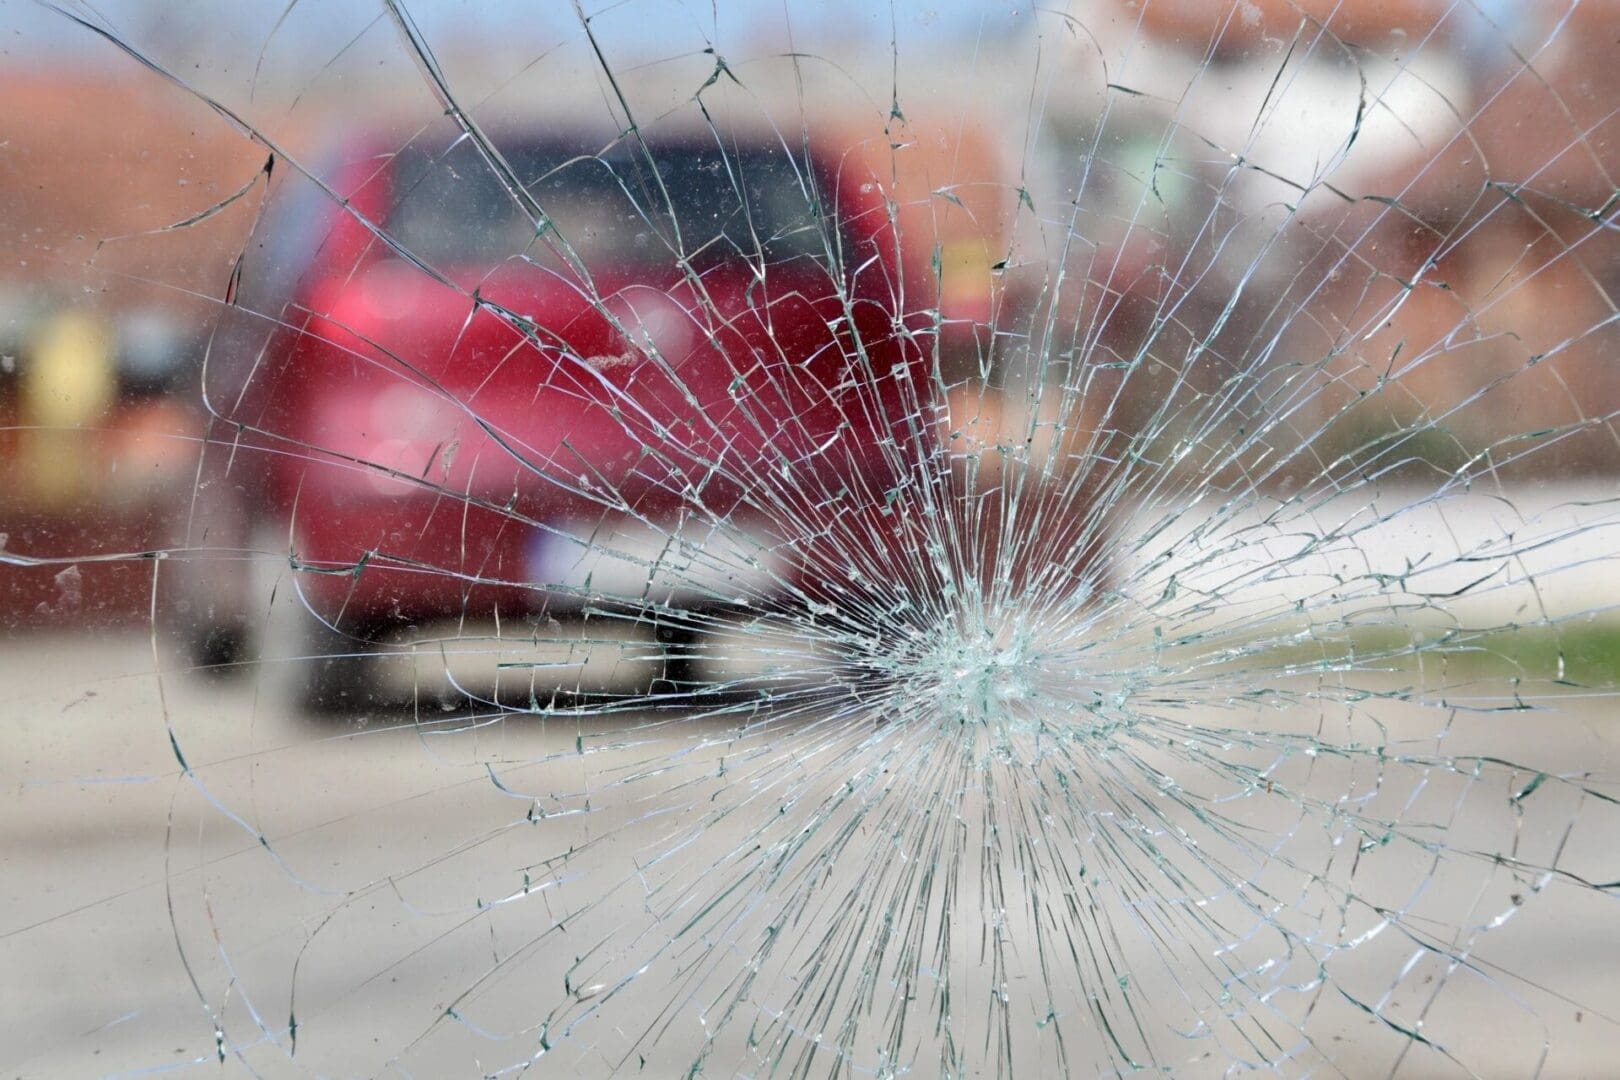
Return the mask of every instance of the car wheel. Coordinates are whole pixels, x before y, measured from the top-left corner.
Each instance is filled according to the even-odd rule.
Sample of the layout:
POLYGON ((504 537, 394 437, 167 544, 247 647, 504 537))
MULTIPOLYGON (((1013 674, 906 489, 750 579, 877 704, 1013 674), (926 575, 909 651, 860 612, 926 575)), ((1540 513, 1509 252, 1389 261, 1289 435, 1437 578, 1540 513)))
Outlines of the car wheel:
POLYGON ((319 623, 313 623, 306 634, 306 645, 302 657, 294 662, 295 700, 300 710, 308 716, 326 719, 349 717, 387 705, 381 700, 376 667, 378 652, 370 634, 363 632, 341 633, 319 623))
POLYGON ((704 690, 698 663, 705 647, 704 633, 688 618, 677 618, 656 621, 654 635, 659 655, 648 685, 644 692, 653 695, 686 694, 695 695, 704 690))
POLYGON ((252 634, 244 621, 231 620, 226 622, 207 623, 193 629, 186 646, 187 656, 193 669, 213 675, 224 676, 238 676, 244 672, 255 656, 254 641, 252 634))

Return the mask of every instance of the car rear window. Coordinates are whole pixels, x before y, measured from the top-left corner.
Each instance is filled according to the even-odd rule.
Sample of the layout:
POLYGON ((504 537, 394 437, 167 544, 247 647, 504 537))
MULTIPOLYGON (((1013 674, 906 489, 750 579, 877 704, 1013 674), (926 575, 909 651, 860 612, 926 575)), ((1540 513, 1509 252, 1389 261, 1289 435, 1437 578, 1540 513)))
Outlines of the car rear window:
POLYGON ((672 265, 681 257, 700 263, 748 258, 774 261, 825 254, 828 243, 817 202, 823 196, 804 159, 779 146, 721 147, 697 142, 656 145, 644 154, 639 145, 621 144, 604 153, 557 141, 500 146, 502 155, 543 214, 537 222, 472 144, 464 141, 441 153, 407 149, 395 162, 394 206, 385 226, 393 237, 416 255, 436 265, 491 264, 519 254, 555 261, 559 249, 570 250, 592 270, 623 264, 672 265))

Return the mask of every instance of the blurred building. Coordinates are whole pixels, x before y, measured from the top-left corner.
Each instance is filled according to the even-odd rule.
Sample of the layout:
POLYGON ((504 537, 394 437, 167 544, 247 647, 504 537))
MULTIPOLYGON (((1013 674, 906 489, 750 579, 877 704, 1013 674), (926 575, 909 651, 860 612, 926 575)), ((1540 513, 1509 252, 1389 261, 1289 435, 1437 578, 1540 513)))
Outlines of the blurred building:
MULTIPOLYGON (((190 493, 200 427, 196 380, 208 329, 263 195, 263 152, 222 124, 212 111, 152 80, 12 69, 3 80, 8 115, 0 123, 0 218, 11 226, 0 237, 0 527, 6 551, 26 556, 152 551, 173 542, 176 517, 190 493)), ((137 561, 89 562, 8 570, 0 579, 0 607, 7 620, 139 617, 150 593, 151 569, 137 561)))

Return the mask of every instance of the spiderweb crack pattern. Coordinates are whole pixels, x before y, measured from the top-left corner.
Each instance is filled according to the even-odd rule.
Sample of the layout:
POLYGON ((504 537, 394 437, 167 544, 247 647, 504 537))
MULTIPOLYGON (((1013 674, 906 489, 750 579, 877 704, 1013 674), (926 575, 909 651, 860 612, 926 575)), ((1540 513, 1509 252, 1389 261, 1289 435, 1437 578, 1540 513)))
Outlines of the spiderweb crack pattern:
POLYGON ((56 22, 253 150, 247 173, 167 229, 98 239, 86 272, 204 301, 210 329, 193 395, 204 417, 178 543, 103 554, 0 543, 8 570, 146 561, 165 750, 164 920, 210 1042, 188 1064, 252 1075, 1230 1075, 1574 1075, 1580 1047, 1614 1041, 1620 1003, 1531 955, 1537 941, 1612 953, 1617 790, 1590 713, 1616 686, 1604 635, 1615 521, 1616 191, 1611 77, 1589 39, 1612 37, 1613 6, 1377 5, 1101 3, 989 13, 888 6, 858 40, 819 10, 628 3, 464 26, 429 5, 387 0, 374 10, 262 12, 208 71, 187 70, 183 42, 86 5, 45 3, 56 22), (249 668, 255 729, 222 743, 163 650, 200 609, 170 590, 220 571, 275 580, 242 616, 268 644, 249 668), (236 244, 228 273, 198 289, 140 267, 164 236, 208 230, 236 244), (352 715, 323 727, 278 727, 289 689, 352 715))

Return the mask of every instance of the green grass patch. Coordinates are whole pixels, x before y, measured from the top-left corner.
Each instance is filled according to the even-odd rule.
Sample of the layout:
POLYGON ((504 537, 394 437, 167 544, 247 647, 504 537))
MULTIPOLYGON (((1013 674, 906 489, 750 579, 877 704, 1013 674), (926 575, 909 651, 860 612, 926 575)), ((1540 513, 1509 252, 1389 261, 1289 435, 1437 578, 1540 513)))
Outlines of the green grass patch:
POLYGON ((1450 679, 1517 679, 1570 686, 1601 688, 1620 686, 1620 621, 1603 620, 1473 630, 1426 627, 1372 626, 1328 627, 1313 632, 1313 636, 1264 649, 1262 664, 1308 674, 1314 671, 1377 670, 1432 673, 1450 679))

